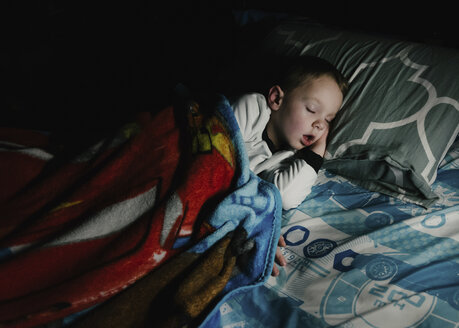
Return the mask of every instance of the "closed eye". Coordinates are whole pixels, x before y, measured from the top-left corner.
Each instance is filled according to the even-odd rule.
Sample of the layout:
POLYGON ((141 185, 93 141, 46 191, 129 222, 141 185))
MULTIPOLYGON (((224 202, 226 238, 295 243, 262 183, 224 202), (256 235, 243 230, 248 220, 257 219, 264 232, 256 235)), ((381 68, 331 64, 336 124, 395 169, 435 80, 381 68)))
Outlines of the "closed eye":
POLYGON ((307 111, 314 114, 317 113, 311 109, 307 107, 306 106, 307 111))

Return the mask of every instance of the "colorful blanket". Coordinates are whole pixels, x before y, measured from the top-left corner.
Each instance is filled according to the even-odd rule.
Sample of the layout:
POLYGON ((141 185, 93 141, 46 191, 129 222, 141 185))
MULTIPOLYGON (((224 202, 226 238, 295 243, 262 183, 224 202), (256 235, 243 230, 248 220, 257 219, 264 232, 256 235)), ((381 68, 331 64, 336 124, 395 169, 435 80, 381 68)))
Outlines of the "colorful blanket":
POLYGON ((50 322, 85 327, 91 321, 91 327, 126 327, 199 325, 223 298, 243 287, 260 285, 271 273, 280 226, 281 204, 277 190, 251 173, 240 133, 228 102, 222 97, 213 108, 206 108, 207 115, 195 102, 189 102, 185 108, 169 107, 155 114, 140 113, 135 122, 126 125, 114 136, 108 137, 65 163, 50 151, 49 136, 41 132, 0 128, 0 214, 0 327, 32 327, 50 322))

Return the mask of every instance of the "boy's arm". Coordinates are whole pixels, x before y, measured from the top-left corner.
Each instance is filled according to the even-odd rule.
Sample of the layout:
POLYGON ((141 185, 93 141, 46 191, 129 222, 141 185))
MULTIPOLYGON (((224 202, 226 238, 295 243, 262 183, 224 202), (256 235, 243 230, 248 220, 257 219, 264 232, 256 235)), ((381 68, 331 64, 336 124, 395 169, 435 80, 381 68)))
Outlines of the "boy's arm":
POLYGON ((325 152, 327 133, 325 133, 320 139, 310 147, 297 151, 294 155, 287 158, 282 155, 294 154, 288 151, 282 151, 275 154, 272 159, 277 156, 285 158, 274 166, 272 166, 268 169, 260 173, 261 177, 275 184, 280 192, 284 209, 287 210, 298 206, 306 197, 311 191, 312 185, 316 182, 317 174, 323 163, 323 156, 325 152))
MULTIPOLYGON (((295 154, 298 158, 303 160, 312 167, 313 167, 316 173, 317 173, 321 166, 322 166, 324 153, 326 148, 326 140, 328 133, 328 129, 321 138, 314 144, 309 148, 305 148, 295 154)), ((284 266, 286 265, 286 261, 283 255, 280 247, 285 247, 286 245, 283 237, 281 236, 279 240, 277 249, 276 250, 275 263, 271 275, 276 277, 281 273, 277 265, 284 266)), ((300 198, 300 202, 310 193, 310 187, 304 194, 304 198, 301 194, 300 198)), ((284 204, 283 200, 283 205, 284 209, 288 209, 289 204, 284 204)), ((283 195, 282 199, 287 196, 289 195, 283 195)), ((299 205, 292 204, 296 207, 299 205)))
POLYGON ((264 171, 259 174, 262 178, 275 184, 279 191, 281 196, 283 209, 286 210, 297 207, 306 197, 311 192, 311 188, 317 177, 317 171, 303 159, 293 156, 284 160, 269 170, 264 171))

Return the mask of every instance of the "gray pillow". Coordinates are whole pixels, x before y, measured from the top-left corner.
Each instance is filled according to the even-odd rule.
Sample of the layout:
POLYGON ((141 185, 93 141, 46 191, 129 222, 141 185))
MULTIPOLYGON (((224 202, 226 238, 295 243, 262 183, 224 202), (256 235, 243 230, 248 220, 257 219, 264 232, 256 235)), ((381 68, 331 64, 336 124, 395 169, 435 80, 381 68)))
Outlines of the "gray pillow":
POLYGON ((430 187, 436 178, 437 168, 459 132, 459 51, 452 49, 394 40, 348 31, 342 31, 296 22, 287 22, 278 26, 264 41, 264 50, 271 53, 290 56, 313 55, 321 57, 333 63, 350 81, 349 92, 330 132, 324 166, 327 170, 344 176, 370 190, 380 192, 427 207, 433 204, 437 197, 430 187))

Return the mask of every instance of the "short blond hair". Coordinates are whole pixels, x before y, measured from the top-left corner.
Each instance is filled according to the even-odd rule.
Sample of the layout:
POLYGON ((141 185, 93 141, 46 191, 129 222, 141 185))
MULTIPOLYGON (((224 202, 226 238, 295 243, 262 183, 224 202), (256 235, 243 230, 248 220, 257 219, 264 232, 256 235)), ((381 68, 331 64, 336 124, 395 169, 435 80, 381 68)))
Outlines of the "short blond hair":
POLYGON ((319 57, 311 56, 302 56, 298 57, 284 58, 281 65, 285 65, 279 75, 278 80, 275 84, 277 84, 287 93, 298 87, 311 78, 317 78, 325 75, 330 77, 335 80, 341 91, 344 97, 348 91, 349 85, 348 81, 338 69, 328 61, 319 57))

